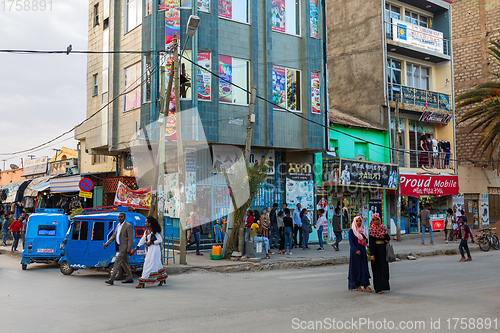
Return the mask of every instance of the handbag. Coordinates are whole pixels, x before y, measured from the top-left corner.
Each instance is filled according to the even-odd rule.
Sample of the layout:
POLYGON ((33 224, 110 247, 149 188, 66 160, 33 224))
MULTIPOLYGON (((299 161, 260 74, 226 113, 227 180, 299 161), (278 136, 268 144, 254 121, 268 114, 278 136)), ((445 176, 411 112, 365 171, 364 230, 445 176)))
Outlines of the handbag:
POLYGON ((196 242, 195 237, 196 236, 192 233, 190 236, 189 241, 191 243, 195 243, 196 242))
POLYGON ((392 245, 388 242, 386 244, 386 261, 389 263, 394 262, 396 259, 392 245))
POLYGON ((154 233, 151 233, 150 241, 153 243, 157 240, 157 238, 154 233))

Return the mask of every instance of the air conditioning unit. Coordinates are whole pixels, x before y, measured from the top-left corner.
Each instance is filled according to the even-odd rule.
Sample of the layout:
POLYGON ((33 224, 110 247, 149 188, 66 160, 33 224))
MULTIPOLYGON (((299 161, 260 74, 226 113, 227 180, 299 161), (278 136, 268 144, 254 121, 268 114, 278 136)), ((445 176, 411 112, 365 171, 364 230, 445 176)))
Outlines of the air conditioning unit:
POLYGON ((364 155, 356 155, 355 158, 357 160, 365 160, 365 159, 364 155))

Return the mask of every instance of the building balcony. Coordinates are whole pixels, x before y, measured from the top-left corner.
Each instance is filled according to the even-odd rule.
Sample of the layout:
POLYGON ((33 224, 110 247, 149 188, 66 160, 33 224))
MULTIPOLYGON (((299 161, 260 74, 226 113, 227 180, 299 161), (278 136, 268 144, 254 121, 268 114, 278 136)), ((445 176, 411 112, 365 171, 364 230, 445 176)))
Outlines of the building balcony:
POLYGON ((403 109, 425 112, 430 109, 434 109, 439 112, 452 113, 451 95, 447 94, 409 87, 396 84, 388 84, 388 96, 391 107, 395 107, 396 98, 399 96, 399 107, 403 109))
MULTIPOLYGON (((424 168, 422 169, 440 170, 447 171, 454 170, 454 162, 453 153, 439 152, 431 152, 418 150, 400 149, 399 156, 399 168, 415 169, 424 168)), ((397 153, 393 150, 393 157, 397 153)))
POLYGON ((410 57, 432 62, 437 63, 444 61, 449 61, 451 58, 451 43, 450 39, 443 37, 443 33, 436 30, 423 27, 403 21, 393 19, 392 23, 385 21, 386 27, 387 50, 410 57))

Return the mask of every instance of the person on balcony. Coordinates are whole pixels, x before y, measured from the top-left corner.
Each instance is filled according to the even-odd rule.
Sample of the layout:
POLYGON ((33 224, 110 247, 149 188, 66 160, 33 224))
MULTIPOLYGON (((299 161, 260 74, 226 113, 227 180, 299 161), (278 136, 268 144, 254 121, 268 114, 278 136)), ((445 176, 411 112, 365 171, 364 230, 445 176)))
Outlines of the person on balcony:
POLYGON ((419 146, 421 150, 419 160, 419 165, 420 167, 429 165, 428 164, 428 157, 427 148, 426 139, 425 135, 422 135, 420 139, 420 146, 419 146))

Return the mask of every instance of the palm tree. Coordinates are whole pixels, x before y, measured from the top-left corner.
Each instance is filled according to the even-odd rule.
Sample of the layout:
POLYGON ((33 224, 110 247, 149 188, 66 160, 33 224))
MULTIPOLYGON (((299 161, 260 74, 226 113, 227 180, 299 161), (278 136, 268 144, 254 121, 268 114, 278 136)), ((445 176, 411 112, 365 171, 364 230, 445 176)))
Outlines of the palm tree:
MULTIPOLYGON (((470 129, 467 135, 478 130, 481 135, 474 148, 474 153, 480 152, 481 155, 490 150, 490 157, 491 161, 500 144, 500 82, 495 81, 491 81, 483 84, 480 84, 470 91, 461 95, 456 98, 457 103, 456 108, 464 108, 470 106, 473 108, 469 109, 458 123, 462 123, 470 121, 470 129)), ((500 44, 494 41, 489 41, 492 45, 487 53, 493 56, 497 60, 496 64, 500 66, 500 44)), ((500 73, 490 72, 489 74, 496 77, 500 77, 500 73)))

